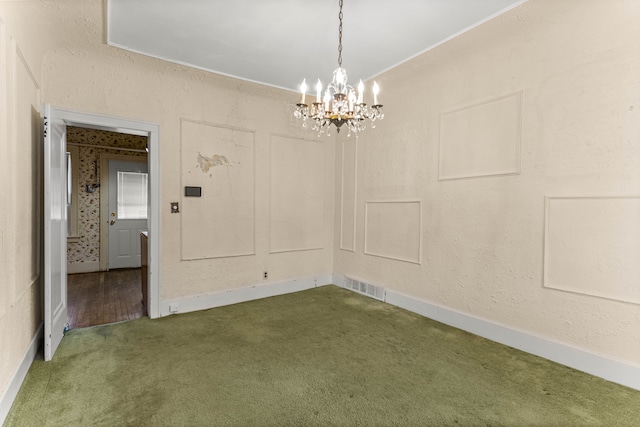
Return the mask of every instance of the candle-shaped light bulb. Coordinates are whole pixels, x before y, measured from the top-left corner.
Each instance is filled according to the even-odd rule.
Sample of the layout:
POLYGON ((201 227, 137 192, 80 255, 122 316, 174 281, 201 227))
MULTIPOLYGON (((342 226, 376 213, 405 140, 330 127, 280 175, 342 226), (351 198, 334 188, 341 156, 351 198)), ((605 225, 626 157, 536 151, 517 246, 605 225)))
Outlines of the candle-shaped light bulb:
POLYGON ((330 99, 331 101, 330 95, 328 90, 326 90, 324 95, 325 111, 326 112, 332 111, 330 109, 330 99))
POLYGON ((339 93, 343 93, 344 89, 345 81, 344 74, 342 73, 342 69, 338 68, 335 76, 337 88, 337 92, 339 93))
POLYGON ((349 93, 348 97, 348 101, 349 111, 352 112, 354 111, 354 104, 356 101, 356 96, 354 91, 352 89, 349 93))
POLYGON ((319 78, 316 85, 316 102, 319 103, 321 102, 321 98, 322 84, 319 78))
POLYGON ((363 99, 364 85, 362 81, 363 80, 360 80, 358 86, 358 98, 357 102, 360 104, 364 103, 363 102, 363 99))
POLYGON ((378 84, 374 81, 373 89, 374 99, 374 105, 378 105, 378 100, 379 88, 378 84))
POLYGON ((306 79, 303 79, 303 81, 300 87, 301 93, 301 104, 305 104, 305 96, 307 88, 306 81, 306 79))

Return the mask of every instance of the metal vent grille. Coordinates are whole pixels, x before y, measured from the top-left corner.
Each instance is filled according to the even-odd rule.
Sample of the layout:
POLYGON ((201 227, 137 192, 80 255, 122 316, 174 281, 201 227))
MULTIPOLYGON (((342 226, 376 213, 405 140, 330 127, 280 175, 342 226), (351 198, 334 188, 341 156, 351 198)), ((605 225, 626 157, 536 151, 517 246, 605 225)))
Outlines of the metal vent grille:
POLYGON ((349 277, 345 277, 345 287, 356 292, 366 295, 379 300, 384 301, 385 292, 384 288, 353 279, 349 277))

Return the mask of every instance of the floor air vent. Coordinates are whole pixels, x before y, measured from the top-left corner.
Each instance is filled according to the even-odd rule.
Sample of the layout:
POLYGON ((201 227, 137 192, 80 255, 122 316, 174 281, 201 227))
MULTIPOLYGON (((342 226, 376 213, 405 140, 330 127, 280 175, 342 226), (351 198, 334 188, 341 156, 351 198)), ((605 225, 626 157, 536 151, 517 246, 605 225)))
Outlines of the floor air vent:
POLYGON ((374 298, 379 300, 384 301, 384 288, 365 283, 345 276, 345 286, 346 288, 357 292, 374 298))

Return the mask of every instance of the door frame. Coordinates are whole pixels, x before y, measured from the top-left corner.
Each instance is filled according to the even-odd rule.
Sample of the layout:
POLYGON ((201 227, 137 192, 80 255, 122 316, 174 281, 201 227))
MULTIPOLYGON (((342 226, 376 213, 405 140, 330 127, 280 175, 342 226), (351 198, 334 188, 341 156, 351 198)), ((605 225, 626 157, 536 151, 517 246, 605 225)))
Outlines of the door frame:
MULTIPOLYGON (((109 160, 145 163, 149 163, 149 157, 134 156, 122 154, 114 154, 104 153, 100 155, 100 219, 100 244, 99 265, 100 271, 107 271, 109 258, 109 229, 106 225, 109 221, 109 160)), ((147 221, 147 226, 149 225, 147 221)))
POLYGON ((147 225, 149 230, 148 243, 148 304, 147 311, 151 319, 160 317, 160 221, 160 172, 159 149, 159 125, 155 123, 126 119, 103 115, 62 109, 51 106, 51 118, 61 120, 67 125, 135 135, 148 137, 148 154, 147 158, 149 170, 149 212, 147 225))

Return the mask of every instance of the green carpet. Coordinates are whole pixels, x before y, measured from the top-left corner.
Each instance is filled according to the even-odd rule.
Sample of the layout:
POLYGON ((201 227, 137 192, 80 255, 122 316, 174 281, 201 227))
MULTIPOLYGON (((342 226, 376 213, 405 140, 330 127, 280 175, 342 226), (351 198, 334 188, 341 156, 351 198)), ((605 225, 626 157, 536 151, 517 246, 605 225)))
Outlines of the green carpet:
POLYGON ((144 319, 68 332, 51 363, 35 360, 8 417, 5 426, 334 426, 496 426, 501 425, 516 426, 640 426, 640 392, 635 391, 478 337, 335 286, 328 286, 297 293, 199 312, 177 315, 155 320, 144 319))

